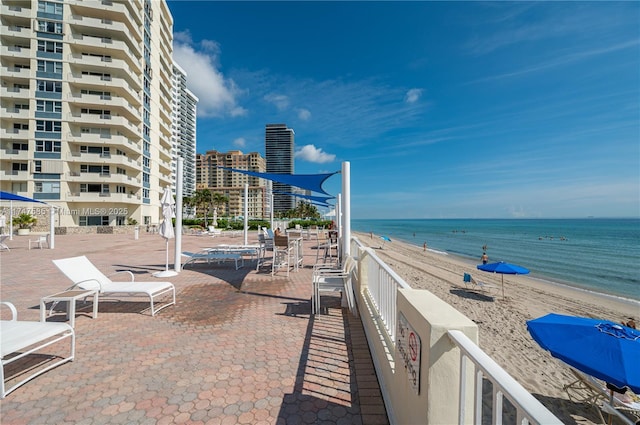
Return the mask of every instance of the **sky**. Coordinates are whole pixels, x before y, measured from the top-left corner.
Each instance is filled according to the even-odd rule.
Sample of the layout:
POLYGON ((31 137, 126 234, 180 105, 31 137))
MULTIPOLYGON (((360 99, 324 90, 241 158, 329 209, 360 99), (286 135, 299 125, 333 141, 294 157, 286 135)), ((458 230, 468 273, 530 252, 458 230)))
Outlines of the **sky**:
MULTIPOLYGON (((265 124, 282 122, 295 131, 295 174, 311 174, 338 171, 347 160, 351 168, 351 218, 525 218, 640 217, 640 2, 271 2, 167 1, 174 19, 174 59, 187 73, 187 86, 198 97, 197 150, 264 152, 265 124)), ((334 196, 342 191, 340 173, 326 180, 323 188, 334 196)))

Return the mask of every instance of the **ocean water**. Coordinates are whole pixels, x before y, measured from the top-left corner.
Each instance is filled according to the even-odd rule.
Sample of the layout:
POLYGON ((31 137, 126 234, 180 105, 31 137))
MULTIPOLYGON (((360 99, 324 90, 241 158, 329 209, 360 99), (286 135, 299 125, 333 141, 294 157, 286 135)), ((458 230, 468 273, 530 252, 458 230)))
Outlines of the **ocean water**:
POLYGON ((410 243, 420 247, 426 242, 428 248, 480 262, 483 246, 487 246, 488 262, 503 261, 529 268, 532 277, 569 285, 583 289, 640 301, 640 219, 426 219, 404 220, 352 220, 352 231, 369 232, 410 243))

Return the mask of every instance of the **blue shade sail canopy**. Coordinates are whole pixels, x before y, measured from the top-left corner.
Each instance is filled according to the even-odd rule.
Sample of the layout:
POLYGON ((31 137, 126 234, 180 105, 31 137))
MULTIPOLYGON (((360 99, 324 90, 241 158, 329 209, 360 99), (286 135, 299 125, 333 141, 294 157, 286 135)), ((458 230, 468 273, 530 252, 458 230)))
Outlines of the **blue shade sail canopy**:
POLYGON ((227 167, 218 167, 222 169, 274 181, 280 183, 289 185, 331 196, 331 195, 322 189, 322 184, 330 177, 340 172, 338 171, 333 173, 319 174, 289 174, 267 173, 256 172, 247 170, 229 168, 227 167))
POLYGON ((45 202, 38 200, 22 196, 7 192, 1 191, 0 192, 0 201, 14 201, 31 202, 47 204, 45 202))
POLYGON ((290 193, 278 191, 273 191, 273 193, 274 193, 293 196, 305 199, 307 199, 315 203, 319 204, 323 206, 329 206, 328 202, 327 201, 336 197, 332 196, 315 196, 302 194, 290 193))
POLYGON ((544 349, 549 351, 552 356, 585 373, 614 385, 619 388, 628 387, 636 394, 640 393, 640 331, 607 320, 552 314, 544 316, 527 322, 527 329, 535 341, 544 349))

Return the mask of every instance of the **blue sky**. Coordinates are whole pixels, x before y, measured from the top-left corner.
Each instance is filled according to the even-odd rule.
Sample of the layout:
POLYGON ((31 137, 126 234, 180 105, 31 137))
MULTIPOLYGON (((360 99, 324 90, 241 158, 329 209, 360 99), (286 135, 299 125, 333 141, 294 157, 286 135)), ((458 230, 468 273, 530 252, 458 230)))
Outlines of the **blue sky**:
MULTIPOLYGON (((296 132, 296 174, 338 171, 345 160, 351 163, 352 218, 481 218, 640 217, 640 2, 229 2, 169 0, 169 6, 174 18, 174 58, 188 73, 188 87, 199 97, 197 143, 200 154, 210 149, 264 153, 264 129, 266 123, 285 123, 296 132)), ((323 187, 332 194, 340 193, 340 176, 335 175, 323 187)))

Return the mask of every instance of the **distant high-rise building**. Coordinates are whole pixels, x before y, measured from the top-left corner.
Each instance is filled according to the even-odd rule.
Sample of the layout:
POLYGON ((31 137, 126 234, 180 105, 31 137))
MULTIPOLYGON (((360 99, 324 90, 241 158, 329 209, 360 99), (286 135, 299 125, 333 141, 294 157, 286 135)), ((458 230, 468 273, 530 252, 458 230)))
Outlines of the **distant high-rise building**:
MULTIPOLYGON (((0 189, 41 200, 58 207, 54 226, 120 226, 133 219, 142 224, 160 223, 160 198, 163 190, 174 182, 176 152, 172 140, 173 19, 165 0, 56 1, 36 0, 4 0, 1 7, 0 136, 0 189)), ((48 225, 49 214, 38 217, 38 225, 48 225)))
MULTIPOLYGON (((192 196, 196 186, 196 113, 198 98, 186 87, 187 74, 175 61, 173 64, 173 103, 172 126, 172 156, 176 158, 180 156, 183 160, 183 196, 192 196)), ((172 162, 172 185, 175 189, 175 165, 177 161, 172 162)))
MULTIPOLYGON (((286 174, 294 174, 294 130, 287 127, 286 124, 267 124, 265 131, 265 148, 266 170, 269 173, 286 174)), ((284 212, 294 208, 295 204, 293 197, 282 193, 292 193, 292 186, 280 183, 273 181, 274 200, 273 212, 284 212)))
POLYGON ((266 180, 245 174, 222 169, 222 167, 265 173, 265 160, 259 153, 255 152, 244 154, 240 151, 230 151, 225 153, 214 150, 205 153, 196 155, 196 189, 208 189, 213 192, 222 194, 228 198, 229 202, 218 211, 219 214, 235 217, 244 215, 244 185, 249 183, 248 198, 248 218, 264 218, 268 217, 266 186, 266 180))

